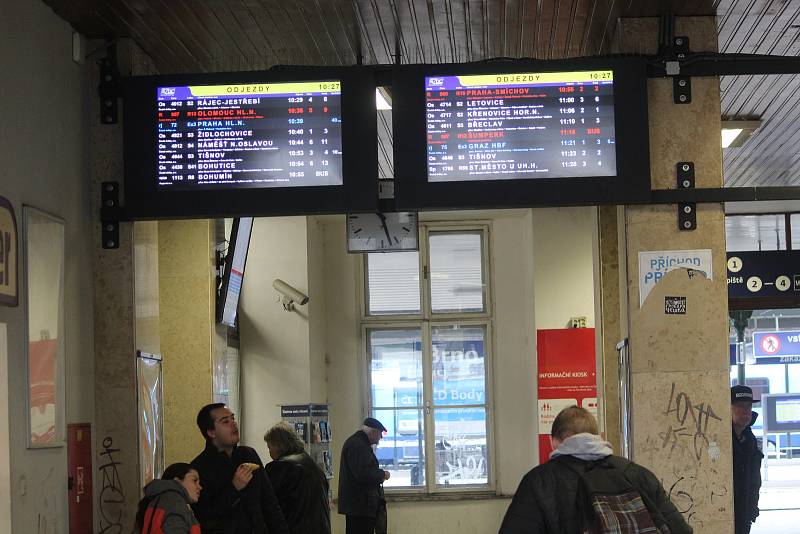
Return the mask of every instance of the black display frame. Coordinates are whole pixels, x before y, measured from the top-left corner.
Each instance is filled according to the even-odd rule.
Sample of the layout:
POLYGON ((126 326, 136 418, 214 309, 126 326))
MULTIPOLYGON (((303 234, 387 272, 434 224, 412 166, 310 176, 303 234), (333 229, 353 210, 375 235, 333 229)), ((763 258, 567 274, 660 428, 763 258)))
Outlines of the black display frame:
POLYGON ((781 432, 796 432, 800 431, 800 422, 778 422, 776 418, 776 412, 777 402, 781 400, 800 400, 800 394, 768 394, 761 399, 763 410, 768 414, 764 423, 770 433, 781 432))
POLYGON ((238 233, 241 219, 246 218, 254 219, 251 217, 236 217, 232 222, 231 230, 228 242, 228 248, 225 256, 224 271, 215 302, 216 306, 216 323, 235 328, 238 321, 238 304, 241 299, 241 287, 237 296, 236 316, 233 323, 234 324, 223 322, 225 305, 230 297, 229 292, 230 280, 232 273, 232 266, 234 257, 238 248, 246 246, 244 264, 242 271, 242 286, 244 277, 246 271, 247 257, 249 253, 249 247, 252 236, 252 231, 255 220, 251 221, 250 232, 247 237, 247 244, 242 244, 238 239, 238 233))
POLYGON ((639 203, 651 201, 651 185, 646 58, 640 57, 608 57, 604 58, 581 58, 547 61, 525 60, 492 61, 475 63, 397 66, 392 73, 396 209, 401 210, 474 209, 639 203), (427 155, 425 77, 484 74, 510 74, 524 72, 556 72, 581 70, 612 70, 614 75, 614 111, 617 172, 615 176, 428 182, 427 155))
POLYGON ((150 219, 305 215, 376 211, 378 205, 377 182, 378 169, 377 143, 364 143, 364 139, 377 139, 377 112, 374 105, 376 84, 373 71, 353 67, 329 68, 295 67, 260 71, 132 77, 125 80, 123 85, 124 167, 125 182, 123 207, 127 219, 150 219), (161 86, 214 85, 265 82, 298 82, 341 80, 342 138, 342 185, 217 189, 198 191, 164 191, 157 188, 157 167, 156 88, 161 86))

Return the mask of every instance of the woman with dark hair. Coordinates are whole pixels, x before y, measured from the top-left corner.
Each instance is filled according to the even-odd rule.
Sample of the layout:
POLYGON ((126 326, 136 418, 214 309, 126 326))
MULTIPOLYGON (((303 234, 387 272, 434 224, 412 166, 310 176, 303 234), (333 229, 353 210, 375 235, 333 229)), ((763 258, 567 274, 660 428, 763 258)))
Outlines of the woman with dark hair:
POLYGON ((152 481, 145 486, 145 496, 139 503, 136 518, 136 532, 143 534, 200 534, 200 527, 189 505, 197 502, 202 488, 200 484, 198 472, 188 463, 175 463, 166 468, 161 478, 152 481))
POLYGON ((293 428, 286 423, 281 422, 272 427, 264 436, 272 461, 265 466, 282 510, 292 534, 331 534, 328 493, 328 482, 322 470, 306 452, 304 444, 293 428))

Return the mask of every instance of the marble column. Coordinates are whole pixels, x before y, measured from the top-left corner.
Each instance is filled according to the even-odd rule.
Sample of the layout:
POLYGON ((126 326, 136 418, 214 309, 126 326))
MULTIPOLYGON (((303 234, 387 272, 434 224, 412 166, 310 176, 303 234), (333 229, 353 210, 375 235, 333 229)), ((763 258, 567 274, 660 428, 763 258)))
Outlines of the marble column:
MULTIPOLYGON (((722 204, 700 204, 697 210, 697 230, 679 231, 676 205, 627 206, 624 216, 625 239, 618 246, 625 251, 627 274, 627 300, 620 303, 626 314, 632 362, 632 397, 633 459, 654 471, 696 532, 725 534, 732 531, 732 489, 727 340, 728 336, 724 213, 722 204), (698 272, 677 269, 661 279, 640 307, 638 253, 647 251, 710 250, 713 268, 708 279, 698 272), (667 313, 665 305, 668 297, 684 297, 684 314, 667 313)), ((718 77, 693 77, 691 104, 673 104, 672 78, 649 79, 648 84, 651 179, 653 189, 676 189, 676 162, 694 161, 697 187, 721 187, 723 183, 720 141, 720 98, 718 77)), ((621 19, 617 38, 620 51, 652 54, 657 52, 658 19, 621 19)), ((713 17, 687 17, 675 19, 675 35, 688 36, 691 52, 717 51, 716 23, 713 17)))

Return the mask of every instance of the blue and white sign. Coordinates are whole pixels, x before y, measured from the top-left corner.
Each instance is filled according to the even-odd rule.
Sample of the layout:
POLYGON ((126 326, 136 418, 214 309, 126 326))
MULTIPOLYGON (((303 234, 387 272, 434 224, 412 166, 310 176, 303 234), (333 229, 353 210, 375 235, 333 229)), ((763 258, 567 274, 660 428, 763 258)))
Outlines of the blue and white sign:
POLYGON ((753 347, 754 353, 757 363, 761 364, 766 363, 800 363, 800 330, 792 331, 755 332, 753 335, 753 347))
POLYGON ((710 249, 696 250, 654 251, 639 252, 638 258, 639 262, 639 284, 640 308, 651 291, 664 275, 677 268, 686 268, 702 272, 708 279, 712 279, 712 253, 710 249))
POLYGON ((729 252, 727 262, 728 277, 727 278, 729 298, 779 297, 791 297, 796 298, 800 296, 800 250, 780 250, 773 251, 729 252))

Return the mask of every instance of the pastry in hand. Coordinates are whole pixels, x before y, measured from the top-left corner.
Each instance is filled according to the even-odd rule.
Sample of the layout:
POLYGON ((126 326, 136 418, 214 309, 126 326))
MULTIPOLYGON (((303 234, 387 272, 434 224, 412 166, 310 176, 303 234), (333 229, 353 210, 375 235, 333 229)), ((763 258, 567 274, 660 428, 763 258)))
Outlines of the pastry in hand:
POLYGON ((239 465, 247 468, 252 472, 253 472, 261 467, 258 464, 254 463, 243 463, 239 465))

